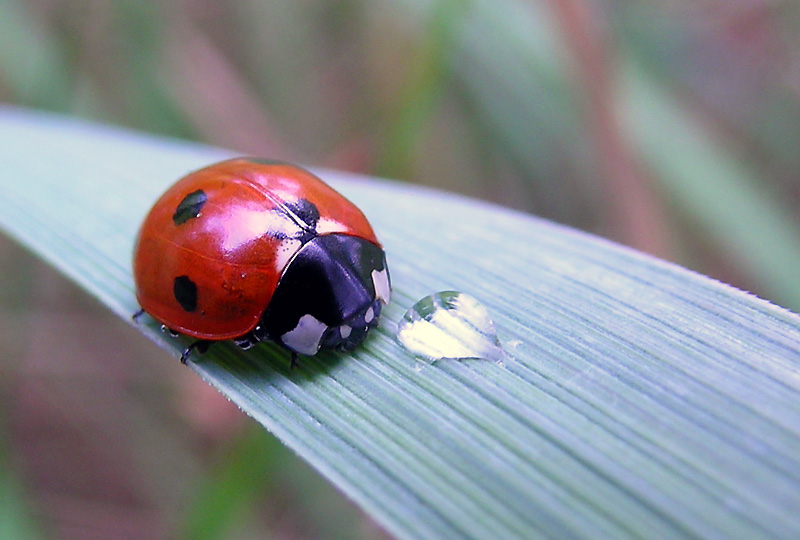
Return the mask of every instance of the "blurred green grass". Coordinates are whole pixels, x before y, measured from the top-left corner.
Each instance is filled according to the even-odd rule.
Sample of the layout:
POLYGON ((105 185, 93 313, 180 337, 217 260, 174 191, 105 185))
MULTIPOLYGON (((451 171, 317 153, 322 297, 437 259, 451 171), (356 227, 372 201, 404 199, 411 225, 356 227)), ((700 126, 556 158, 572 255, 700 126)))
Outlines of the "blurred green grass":
POLYGON ((795 311, 800 310, 800 282, 793 277, 800 264, 800 38, 800 9, 792 2, 688 2, 449 0, 242 1, 230 6, 209 0, 177 1, 0 0, 0 100, 207 142, 245 153, 280 157, 317 165, 384 175, 487 199, 603 235, 674 261, 756 293, 795 311))

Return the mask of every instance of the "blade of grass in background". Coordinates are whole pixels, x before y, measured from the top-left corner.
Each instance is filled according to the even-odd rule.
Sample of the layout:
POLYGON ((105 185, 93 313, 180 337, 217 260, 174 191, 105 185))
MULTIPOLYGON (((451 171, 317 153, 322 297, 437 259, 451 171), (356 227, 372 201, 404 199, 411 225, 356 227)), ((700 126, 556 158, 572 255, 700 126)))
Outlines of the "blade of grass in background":
MULTIPOLYGON (((183 117, 179 105, 169 93, 168 80, 160 64, 166 52, 166 43, 170 31, 165 14, 168 4, 156 2, 141 2, 134 0, 118 0, 108 4, 108 24, 114 29, 112 46, 116 49, 116 54, 103 56, 96 68, 111 73, 123 89, 136 88, 135 92, 124 91, 121 95, 113 96, 113 102, 103 103, 104 107, 121 109, 123 116, 131 120, 131 125, 138 128, 146 127, 155 132, 185 137, 193 136, 194 132, 183 117), (125 63, 118 63, 119 57, 125 57, 125 63)), ((97 115, 97 96, 87 96, 83 103, 91 117, 97 115)))
POLYGON ((12 0, 0 0, 0 79, 8 87, 9 97, 29 106, 47 107, 57 110, 66 110, 72 94, 71 82, 68 74, 66 61, 55 37, 30 14, 23 3, 12 0))
POLYGON ((259 494, 264 492, 270 488, 270 473, 274 470, 277 440, 260 433, 252 431, 240 438, 230 450, 230 455, 225 458, 221 467, 209 476, 205 484, 197 488, 179 538, 190 540, 208 540, 228 537, 231 530, 248 521, 244 517, 254 510, 253 506, 259 494))
POLYGON ((411 176, 412 166, 411 161, 413 148, 418 142, 424 126, 436 109, 437 100, 444 91, 450 69, 450 58, 453 47, 453 38, 473 0, 447 0, 431 5, 426 28, 424 32, 424 43, 418 52, 419 58, 414 64, 415 70, 404 84, 400 98, 395 106, 394 118, 389 122, 389 134, 384 145, 384 153, 375 173, 398 178, 407 178, 411 176))
MULTIPOLYGON (((381 327, 360 349, 349 355, 327 353, 303 360, 299 369, 289 370, 287 354, 267 344, 246 352, 221 344, 189 366, 250 414, 394 534, 402 538, 612 538, 657 537, 791 538, 800 533, 800 317, 709 279, 584 234, 478 202, 412 187, 324 171, 323 176, 363 208, 386 247, 396 292, 381 327), (486 304, 513 359, 504 367, 485 361, 442 362, 417 372, 413 360, 392 337, 392 325, 415 300, 428 293, 449 288, 466 292, 486 304)), ((186 171, 221 157, 221 151, 7 108, 0 116, 0 188, 0 227, 53 264, 127 320, 136 307, 130 272, 130 253, 137 225, 158 193, 186 171)), ((152 321, 139 328, 176 357, 186 342, 166 337, 152 321)))
POLYGON ((800 267, 800 226, 789 209, 760 184, 758 176, 725 148, 715 143, 695 120, 649 78, 647 72, 627 62, 621 88, 620 109, 624 111, 632 137, 648 164, 659 173, 662 189, 695 221, 725 247, 741 266, 757 278, 762 288, 774 298, 782 298, 788 307, 800 311, 800 283, 797 272, 800 267))
POLYGON ((696 110, 703 113, 717 130, 713 136, 734 146, 764 173, 763 182, 773 189, 786 189, 793 181, 791 172, 800 169, 800 108, 793 70, 786 67, 796 64, 798 25, 800 21, 800 4, 788 2, 778 3, 763 11, 757 3, 740 6, 730 3, 718 3, 704 11, 687 1, 688 12, 675 3, 617 1, 613 3, 614 31, 662 88, 673 89, 696 110))
POLYGON ((452 55, 452 73, 463 96, 487 137, 486 144, 497 146, 505 157, 514 161, 539 201, 532 202, 534 208, 565 222, 593 226, 595 217, 589 213, 587 202, 597 193, 596 176, 592 170, 589 135, 581 119, 581 105, 578 96, 570 87, 567 47, 561 41, 551 14, 539 4, 528 2, 474 0, 459 29, 452 55))
MULTIPOLYGON (((645 164, 652 168, 661 191, 668 193, 683 216, 689 216, 753 277, 762 291, 793 309, 800 310, 800 283, 795 276, 800 264, 800 225, 790 209, 785 207, 749 167, 705 131, 700 119, 695 117, 653 79, 651 73, 638 67, 623 57, 619 74, 619 109, 624 117, 630 141, 641 151, 645 164)), ((570 175, 569 167, 577 167, 575 174, 587 183, 597 179, 589 168, 587 130, 575 115, 581 110, 570 87, 565 44, 554 28, 551 16, 545 8, 530 2, 475 0, 470 6, 470 16, 455 39, 454 71, 479 115, 506 145, 508 154, 515 155, 530 177, 553 185, 549 192, 562 199, 546 201, 550 209, 573 205, 576 211, 584 211, 578 200, 594 193, 587 184, 581 196, 570 196, 561 179, 570 175)), ((563 208, 555 214, 576 224, 582 220, 563 208)), ((407 2, 419 12, 419 3, 407 2)))
POLYGON ((9 466, 5 439, 0 442, 0 540, 36 540, 44 537, 40 529, 34 521, 26 504, 21 487, 9 466))

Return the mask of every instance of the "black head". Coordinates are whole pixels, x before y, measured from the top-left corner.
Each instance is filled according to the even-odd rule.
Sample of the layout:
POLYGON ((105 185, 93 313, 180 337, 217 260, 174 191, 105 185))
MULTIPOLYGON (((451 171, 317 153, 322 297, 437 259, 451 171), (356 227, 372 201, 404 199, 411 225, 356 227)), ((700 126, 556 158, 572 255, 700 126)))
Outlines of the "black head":
POLYGON ((366 337, 370 329, 377 326, 382 306, 389 302, 390 282, 383 249, 373 243, 351 235, 332 234, 315 237, 303 245, 286 267, 270 303, 253 335, 258 340, 272 339, 298 354, 313 355, 322 347, 351 350, 358 346, 366 337))

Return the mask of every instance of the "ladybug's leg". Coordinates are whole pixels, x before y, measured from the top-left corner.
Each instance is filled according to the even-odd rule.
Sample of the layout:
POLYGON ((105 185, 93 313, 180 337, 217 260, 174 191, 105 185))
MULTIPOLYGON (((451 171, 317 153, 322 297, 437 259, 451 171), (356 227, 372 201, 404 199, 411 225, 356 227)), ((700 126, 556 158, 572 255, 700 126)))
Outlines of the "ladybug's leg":
POLYGON ((171 337, 175 338, 179 336, 180 334, 176 331, 162 324, 161 327, 161 331, 169 333, 171 337))
POLYGON ((191 344, 186 348, 182 354, 180 359, 182 364, 186 364, 189 357, 194 350, 197 350, 198 354, 204 354, 208 349, 213 342, 206 340, 197 340, 191 344))
POLYGON ((145 312, 145 310, 140 308, 140 309, 133 314, 131 318, 134 322, 138 322, 138 320, 145 312))
POLYGON ((259 342, 259 339, 251 332, 233 340, 236 346, 237 346, 244 350, 248 350, 259 342))
POLYGON ((298 357, 298 353, 294 351, 291 351, 290 368, 290 369, 294 370, 298 365, 298 360, 297 362, 298 357))

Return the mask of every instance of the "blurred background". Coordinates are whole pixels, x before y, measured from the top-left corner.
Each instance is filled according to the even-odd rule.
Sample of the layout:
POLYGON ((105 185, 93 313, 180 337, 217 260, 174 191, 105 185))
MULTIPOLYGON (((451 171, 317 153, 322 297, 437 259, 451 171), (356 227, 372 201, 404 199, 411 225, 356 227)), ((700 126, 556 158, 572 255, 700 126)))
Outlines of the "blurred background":
MULTIPOLYGON (((591 232, 707 274, 800 312, 800 93, 800 4, 789 0, 341 0, 246 0, 230 3, 207 0, 0 0, 0 101, 230 148, 243 153, 384 176, 477 197, 591 232)), ((193 375, 16 244, 0 235, 0 537, 19 538, 389 538, 323 480, 193 375)))

